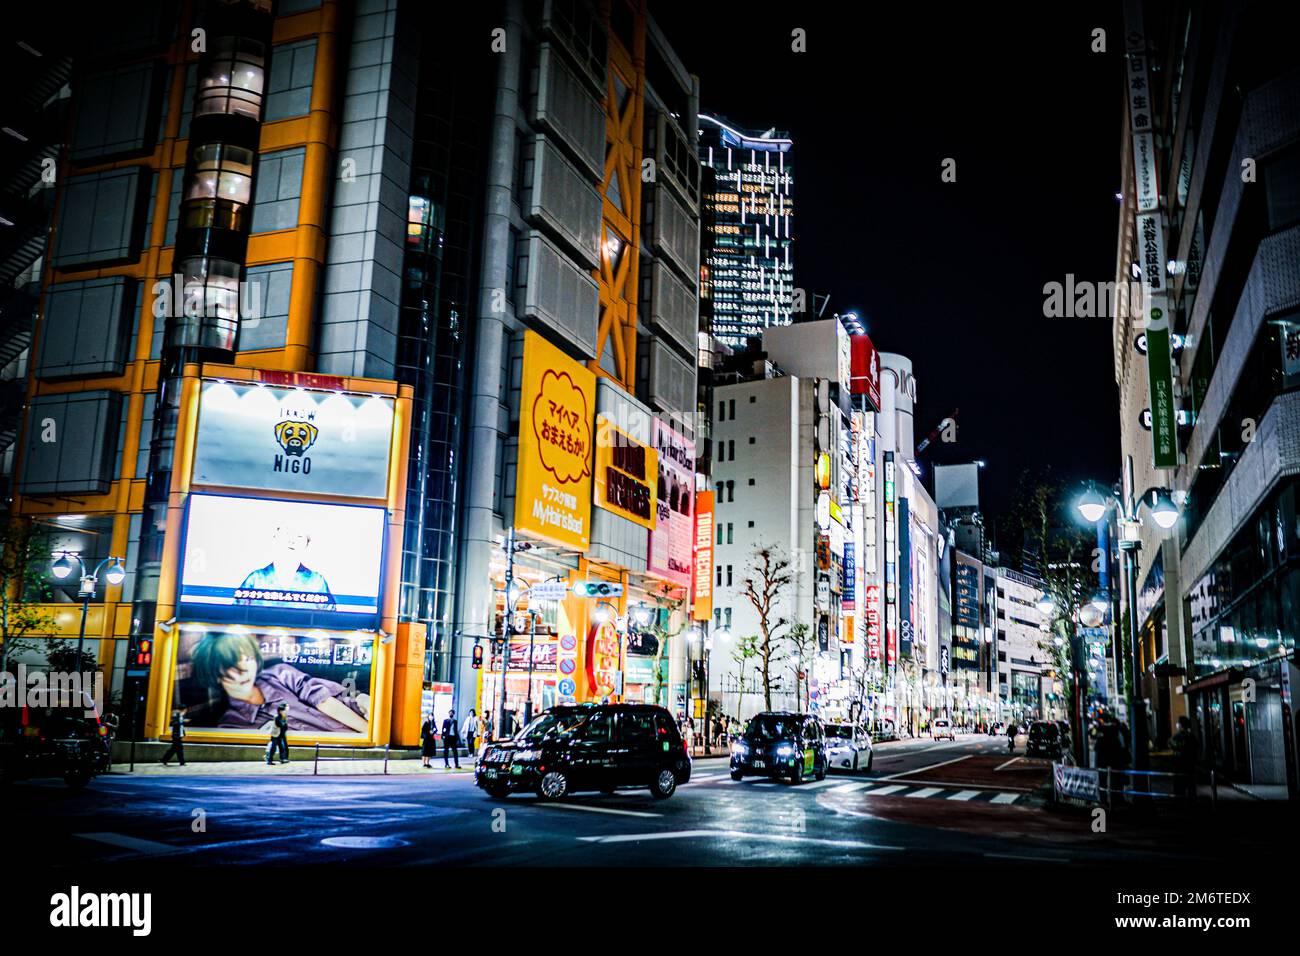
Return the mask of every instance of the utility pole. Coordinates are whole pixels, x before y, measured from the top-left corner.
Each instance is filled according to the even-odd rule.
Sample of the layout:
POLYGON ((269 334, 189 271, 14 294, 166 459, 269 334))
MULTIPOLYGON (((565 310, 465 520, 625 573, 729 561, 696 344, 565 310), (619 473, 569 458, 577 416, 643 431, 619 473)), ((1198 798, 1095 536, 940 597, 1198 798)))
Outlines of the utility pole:
POLYGON ((513 631, 513 614, 514 610, 511 594, 514 582, 513 573, 515 546, 515 530, 512 526, 507 529, 506 541, 507 563, 505 586, 504 617, 502 629, 503 639, 501 647, 496 733, 499 740, 503 734, 505 727, 506 699, 505 687, 509 661, 510 641, 513 631))

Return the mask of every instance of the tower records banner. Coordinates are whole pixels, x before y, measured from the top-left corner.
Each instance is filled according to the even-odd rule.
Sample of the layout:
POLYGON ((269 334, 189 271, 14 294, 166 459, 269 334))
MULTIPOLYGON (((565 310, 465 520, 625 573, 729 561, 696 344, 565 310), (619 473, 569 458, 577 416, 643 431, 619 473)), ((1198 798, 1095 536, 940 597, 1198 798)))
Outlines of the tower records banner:
POLYGON ((386 497, 394 414, 394 400, 386 396, 205 380, 202 384, 192 482, 202 485, 381 499, 386 497))
POLYGON ((585 551, 589 548, 592 495, 593 419, 595 392, 595 375, 531 330, 526 331, 522 376, 515 511, 515 527, 569 549, 585 551))

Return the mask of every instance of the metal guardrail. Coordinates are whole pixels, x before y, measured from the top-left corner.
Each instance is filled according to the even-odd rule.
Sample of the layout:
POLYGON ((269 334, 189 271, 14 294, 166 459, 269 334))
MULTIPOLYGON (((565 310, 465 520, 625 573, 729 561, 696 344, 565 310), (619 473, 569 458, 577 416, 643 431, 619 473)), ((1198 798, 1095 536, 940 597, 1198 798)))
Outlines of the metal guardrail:
MULTIPOLYGON (((1189 774, 1164 771, 1141 771, 1124 769, 1106 768, 1098 771, 1105 785, 1098 784, 1098 791, 1105 795, 1107 807, 1113 806, 1116 795, 1123 798, 1186 800, 1193 803, 1197 796, 1198 778, 1195 773, 1189 774), (1144 781, 1157 785, 1168 781, 1170 787, 1164 790, 1151 787, 1139 787, 1144 781), (1116 787, 1116 775, 1122 778, 1116 787)), ((1209 773, 1211 789, 1211 807, 1217 809, 1217 794, 1218 784, 1216 772, 1212 769, 1209 773)))
MULTIPOLYGON (((329 750, 341 750, 356 751, 355 747, 344 745, 322 745, 318 743, 314 747, 313 775, 319 775, 319 765, 322 760, 329 761, 344 761, 374 759, 369 757, 343 756, 326 756, 322 758, 321 753, 322 749, 329 750)), ((385 745, 383 760, 383 775, 390 773, 388 769, 390 745, 385 745)))

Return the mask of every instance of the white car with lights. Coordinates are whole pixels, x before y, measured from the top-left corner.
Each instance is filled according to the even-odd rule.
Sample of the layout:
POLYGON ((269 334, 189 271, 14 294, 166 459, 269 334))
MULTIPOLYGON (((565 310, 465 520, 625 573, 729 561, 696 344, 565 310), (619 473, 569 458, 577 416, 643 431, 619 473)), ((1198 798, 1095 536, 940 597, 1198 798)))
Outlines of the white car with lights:
POLYGON ((827 760, 829 769, 839 771, 857 772, 870 770, 872 766, 873 751, 870 733, 860 726, 843 723, 829 723, 824 725, 827 750, 827 760))

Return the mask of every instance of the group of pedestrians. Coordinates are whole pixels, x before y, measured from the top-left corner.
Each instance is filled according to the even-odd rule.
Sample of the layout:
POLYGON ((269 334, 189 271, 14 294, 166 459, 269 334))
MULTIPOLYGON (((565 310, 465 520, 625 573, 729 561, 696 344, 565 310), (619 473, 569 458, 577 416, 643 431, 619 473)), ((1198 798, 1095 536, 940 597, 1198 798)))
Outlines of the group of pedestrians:
MULTIPOLYGON (((476 753, 482 740, 492 739, 493 723, 490 715, 479 716, 471 707, 462 726, 458 722, 454 711, 449 711, 439 726, 434 714, 425 720, 421 729, 421 751, 422 767, 432 769, 431 760, 437 757, 438 741, 442 741, 444 768, 454 766, 459 770, 459 748, 462 738, 470 758, 476 753)), ((512 712, 506 712, 507 720, 513 716, 512 712)))
MULTIPOLYGON (((289 727, 287 704, 282 703, 278 706, 276 714, 268 726, 269 738, 264 755, 265 762, 268 766, 274 764, 278 755, 280 765, 290 762, 287 735, 289 727)), ((170 724, 170 744, 161 759, 162 766, 168 766, 171 759, 177 759, 179 766, 185 766, 184 742, 187 723, 184 709, 174 709, 170 724)), ((114 723, 113 730, 118 724, 114 723)))

